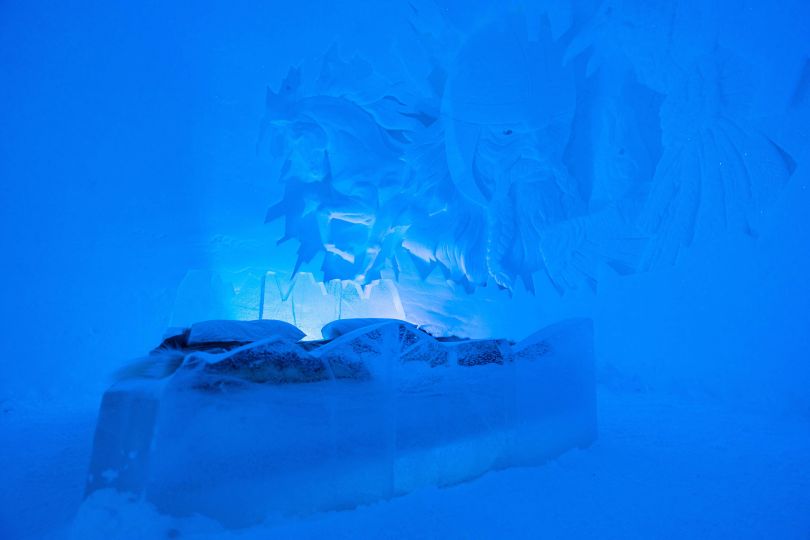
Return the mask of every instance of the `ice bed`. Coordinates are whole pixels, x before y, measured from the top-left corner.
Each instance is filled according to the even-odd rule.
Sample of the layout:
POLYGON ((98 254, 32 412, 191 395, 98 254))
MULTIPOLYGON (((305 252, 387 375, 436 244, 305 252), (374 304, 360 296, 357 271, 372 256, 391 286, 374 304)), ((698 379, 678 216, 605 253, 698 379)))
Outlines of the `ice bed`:
POLYGON ((597 434, 592 323, 587 319, 572 319, 547 327, 517 343, 496 339, 437 338, 406 322, 391 320, 341 320, 326 326, 323 341, 300 341, 303 333, 281 321, 209 321, 175 332, 145 358, 133 364, 105 394, 101 404, 87 484, 87 495, 101 489, 114 489, 142 497, 169 515, 206 515, 229 527, 247 526, 277 515, 296 515, 349 508, 430 486, 452 485, 500 468, 538 464, 571 448, 588 446, 597 434))

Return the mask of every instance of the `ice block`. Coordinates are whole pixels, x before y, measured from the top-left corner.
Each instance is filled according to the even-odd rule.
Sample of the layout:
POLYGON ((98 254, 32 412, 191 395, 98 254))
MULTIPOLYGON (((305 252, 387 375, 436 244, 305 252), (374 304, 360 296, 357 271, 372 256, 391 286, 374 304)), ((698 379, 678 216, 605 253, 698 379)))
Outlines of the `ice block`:
POLYGON ((174 515, 200 514, 216 519, 228 527, 250 526, 274 515, 301 515, 320 511, 346 509, 430 486, 445 486, 472 479, 488 471, 518 465, 539 464, 571 448, 588 446, 597 436, 592 324, 588 319, 574 319, 548 327, 515 344, 502 340, 437 339, 408 323, 390 320, 357 328, 330 341, 297 343, 277 336, 226 350, 188 352, 178 369, 168 377, 121 382, 108 391, 102 403, 87 493, 106 487, 141 495, 163 512, 174 515))

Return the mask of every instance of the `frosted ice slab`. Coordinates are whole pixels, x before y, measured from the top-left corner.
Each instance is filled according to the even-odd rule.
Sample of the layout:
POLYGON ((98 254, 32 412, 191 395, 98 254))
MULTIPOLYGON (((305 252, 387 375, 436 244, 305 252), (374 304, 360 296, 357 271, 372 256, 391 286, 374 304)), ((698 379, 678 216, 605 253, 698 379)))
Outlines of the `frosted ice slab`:
POLYGON ((347 509, 421 488, 455 484, 496 469, 542 462, 571 448, 588 445, 597 437, 592 322, 579 319, 558 323, 516 344, 501 340, 439 340, 408 323, 391 321, 358 328, 330 341, 296 343, 278 337, 215 353, 190 350, 177 370, 169 377, 123 381, 107 391, 101 408, 87 491, 111 488, 140 495, 166 514, 180 516, 198 514, 215 519, 228 527, 249 526, 275 515, 303 515, 320 511, 347 509))

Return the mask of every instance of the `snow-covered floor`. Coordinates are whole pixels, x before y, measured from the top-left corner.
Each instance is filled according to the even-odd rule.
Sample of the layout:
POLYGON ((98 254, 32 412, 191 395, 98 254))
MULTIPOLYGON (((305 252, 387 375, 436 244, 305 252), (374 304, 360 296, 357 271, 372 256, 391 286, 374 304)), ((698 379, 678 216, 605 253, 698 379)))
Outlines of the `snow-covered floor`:
MULTIPOLYGON (((238 532, 222 532, 215 524, 203 519, 171 520, 154 514, 150 507, 104 496, 84 508, 74 538, 106 538, 435 538, 729 538, 810 539, 810 418, 775 414, 647 392, 631 393, 600 388, 600 439, 588 450, 573 451, 541 467, 500 471, 452 488, 423 490, 396 499, 348 511, 321 514, 305 519, 285 520, 238 532)), ((92 418, 55 423, 13 421, 13 411, 6 413, 0 440, 4 471, 0 505, 0 537, 8 539, 28 537, 69 538, 67 519, 79 500, 92 432, 92 418)))

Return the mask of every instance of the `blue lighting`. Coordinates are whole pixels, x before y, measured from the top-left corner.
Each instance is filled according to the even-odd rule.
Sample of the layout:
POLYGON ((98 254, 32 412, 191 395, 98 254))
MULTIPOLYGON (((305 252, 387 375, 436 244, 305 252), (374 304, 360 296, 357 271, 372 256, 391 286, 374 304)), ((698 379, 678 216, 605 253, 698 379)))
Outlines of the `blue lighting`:
POLYGON ((810 213, 810 4, 805 0, 774 2, 602 0, 432 0, 182 3, 4 1, 0 7, 0 325, 4 350, 0 362, 0 539, 67 538, 807 538, 810 533, 810 213), (225 320, 219 339, 191 340, 195 323, 225 320), (265 466, 270 455, 297 467, 265 466))

